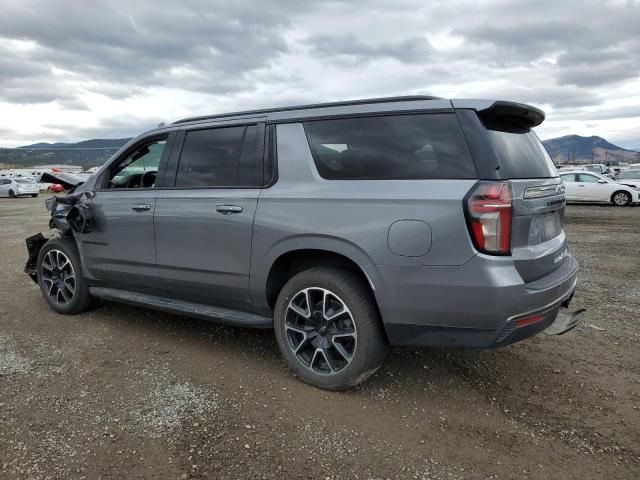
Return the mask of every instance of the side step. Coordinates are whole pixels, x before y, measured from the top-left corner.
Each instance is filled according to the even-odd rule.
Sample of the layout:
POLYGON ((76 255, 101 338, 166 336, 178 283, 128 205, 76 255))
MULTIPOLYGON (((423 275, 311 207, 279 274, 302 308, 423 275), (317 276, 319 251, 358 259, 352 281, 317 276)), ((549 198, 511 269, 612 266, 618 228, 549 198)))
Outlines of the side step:
POLYGON ((98 287, 89 287, 91 295, 105 300, 152 308, 158 310, 217 322, 228 325, 252 328, 273 328, 273 318, 244 312, 191 302, 170 299, 152 295, 144 294, 118 289, 98 287))

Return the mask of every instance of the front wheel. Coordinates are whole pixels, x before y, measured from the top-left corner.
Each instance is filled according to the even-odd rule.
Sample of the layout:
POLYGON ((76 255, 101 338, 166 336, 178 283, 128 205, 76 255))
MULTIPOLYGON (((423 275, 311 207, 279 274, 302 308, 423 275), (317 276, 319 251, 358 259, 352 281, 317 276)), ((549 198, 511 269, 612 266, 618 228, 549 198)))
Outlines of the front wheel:
POLYGON ((622 191, 618 191, 613 194, 612 199, 613 204, 617 206, 626 206, 630 204, 632 200, 631 196, 628 192, 622 191))
POLYGON ((74 314, 86 310, 92 304, 92 299, 89 294, 89 287, 82 274, 80 260, 77 247, 71 238, 55 238, 48 241, 39 252, 37 264, 38 283, 44 298, 54 311, 64 314, 74 314))
POLYGON ((305 382, 324 389, 343 390, 354 386, 364 381, 380 367, 388 350, 372 295, 366 283, 356 274, 348 270, 337 268, 316 267, 298 273, 286 283, 279 295, 274 312, 274 324, 276 337, 281 353, 293 371, 305 382))

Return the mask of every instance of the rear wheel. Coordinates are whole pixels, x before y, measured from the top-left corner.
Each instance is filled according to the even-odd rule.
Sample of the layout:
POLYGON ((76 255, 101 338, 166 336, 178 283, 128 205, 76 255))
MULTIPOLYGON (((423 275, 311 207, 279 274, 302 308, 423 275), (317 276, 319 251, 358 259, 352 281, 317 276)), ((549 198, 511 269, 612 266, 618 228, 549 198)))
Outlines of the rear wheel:
POLYGON ((632 199, 631 200, 631 196, 628 192, 622 191, 616 191, 612 196, 612 203, 617 206, 626 206, 630 204, 632 199))
POLYGON ((83 277, 77 248, 73 240, 66 238, 55 238, 47 242, 39 252, 37 265, 38 281, 42 294, 49 305, 56 312, 66 314, 73 314, 81 312, 89 308, 92 302, 88 285, 83 277))
POLYGON ((274 324, 277 342, 283 356, 293 371, 305 382, 324 389, 335 390, 347 389, 364 381, 378 369, 386 356, 387 350, 378 314, 369 288, 359 276, 348 270, 337 268, 317 267, 300 272, 286 283, 279 295, 274 312, 274 324))
POLYGON ((9 190, 9 197, 11 198, 15 198, 15 196, 16 196, 14 191, 13 190, 9 190))
POLYGON ((38 194, 31 194, 31 197, 35 198, 38 197, 38 194))

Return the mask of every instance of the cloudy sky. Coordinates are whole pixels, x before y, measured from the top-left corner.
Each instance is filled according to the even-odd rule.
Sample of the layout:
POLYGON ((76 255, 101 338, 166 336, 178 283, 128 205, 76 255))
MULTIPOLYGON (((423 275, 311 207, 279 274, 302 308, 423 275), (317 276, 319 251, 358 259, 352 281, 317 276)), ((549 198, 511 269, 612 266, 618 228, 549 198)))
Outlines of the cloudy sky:
POLYGON ((435 1, 415 0, 319 1, 307 2, 295 0, 241 1, 182 0, 174 2, 103 0, 96 2, 61 0, 2 0, 0 7, 0 146, 9 147, 44 141, 64 141, 133 136, 162 122, 192 115, 293 104, 393 95, 430 94, 448 98, 497 98, 527 102, 540 106, 547 112, 547 121, 537 130, 542 139, 566 134, 601 135, 619 145, 640 148, 640 1, 455 0, 435 1))

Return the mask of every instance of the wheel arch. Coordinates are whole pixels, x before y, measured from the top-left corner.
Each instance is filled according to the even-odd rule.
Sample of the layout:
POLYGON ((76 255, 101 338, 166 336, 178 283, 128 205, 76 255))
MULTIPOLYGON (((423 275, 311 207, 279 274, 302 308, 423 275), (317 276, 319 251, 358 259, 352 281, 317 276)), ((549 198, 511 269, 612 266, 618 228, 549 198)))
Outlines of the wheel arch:
POLYGON ((626 204, 629 205, 633 203, 633 194, 630 192, 626 190, 618 188, 611 194, 610 199, 610 203, 615 204, 614 198, 616 194, 621 193, 625 193, 630 201, 626 204))
POLYGON ((353 243, 337 237, 322 235, 299 235, 289 237, 273 245, 266 254, 253 257, 252 262, 250 284, 253 303, 260 309, 271 310, 275 302, 272 299, 273 291, 267 294, 268 287, 273 289, 274 276, 283 271, 285 266, 291 267, 294 261, 302 263, 301 258, 305 258, 308 266, 320 260, 327 261, 331 260, 336 264, 351 268, 364 278, 375 296, 376 292, 381 286, 375 267, 371 259, 363 249, 353 243))
POLYGON ((364 270, 363 265, 371 266, 371 264, 361 264, 343 250, 324 246, 320 248, 292 248, 282 252, 270 261, 260 290, 266 306, 269 311, 273 311, 279 294, 288 280, 298 273, 307 269, 320 266, 326 267, 330 266, 343 268, 351 271, 361 278, 371 293, 374 305, 380 319, 387 344, 388 342, 377 297, 376 279, 371 276, 375 274, 371 267, 364 270))

